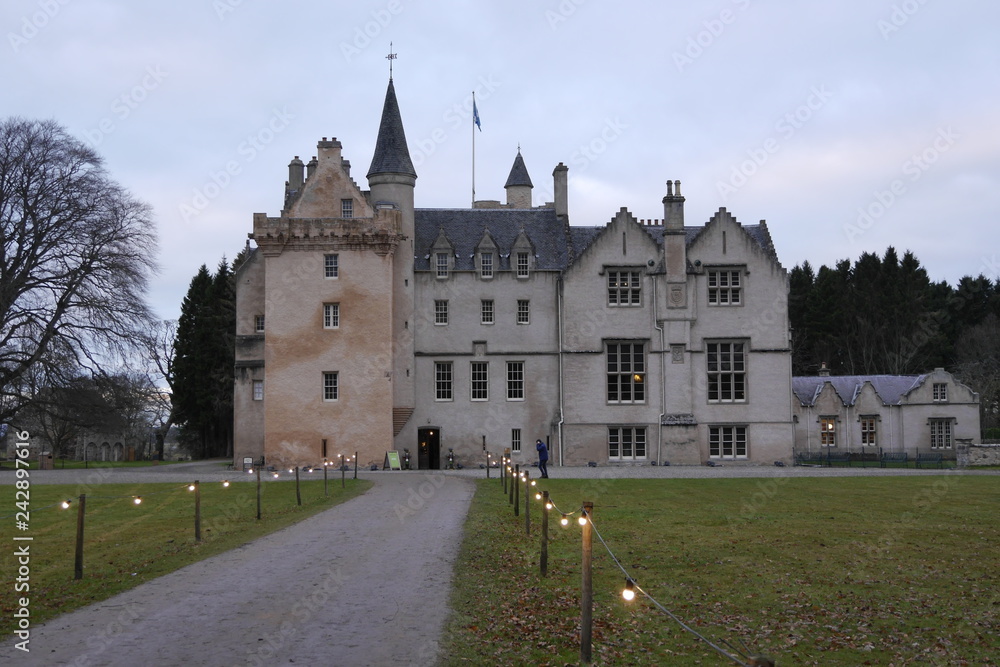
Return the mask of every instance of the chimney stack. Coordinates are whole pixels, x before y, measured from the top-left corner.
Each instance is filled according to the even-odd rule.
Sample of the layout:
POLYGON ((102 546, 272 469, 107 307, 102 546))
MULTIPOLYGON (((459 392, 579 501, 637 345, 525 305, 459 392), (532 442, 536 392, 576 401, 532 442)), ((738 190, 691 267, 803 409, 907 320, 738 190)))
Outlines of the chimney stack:
POLYGON ((289 188, 294 191, 300 190, 304 181, 304 165, 297 154, 288 165, 289 171, 289 188))
POLYGON ((568 167, 561 162, 555 167, 553 172, 554 184, 554 203, 557 216, 562 220, 568 220, 568 167))
POLYGON ((674 181, 667 181, 667 194, 662 200, 664 207, 664 223, 665 229, 672 231, 683 231, 684 227, 684 205, 685 199, 681 194, 681 182, 678 180, 674 181))

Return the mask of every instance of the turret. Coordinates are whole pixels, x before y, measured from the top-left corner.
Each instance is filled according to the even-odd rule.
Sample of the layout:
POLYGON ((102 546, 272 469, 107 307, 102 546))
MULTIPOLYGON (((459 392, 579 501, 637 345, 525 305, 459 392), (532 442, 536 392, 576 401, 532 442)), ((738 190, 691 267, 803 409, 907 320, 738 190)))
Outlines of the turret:
POLYGON ((507 204, 508 208, 525 209, 530 209, 533 185, 521 155, 520 148, 518 152, 506 183, 505 188, 507 195, 507 204))
MULTIPOLYGON (((413 368, 414 344, 411 325, 414 318, 414 264, 415 246, 414 187, 417 176, 410 157, 392 79, 390 78, 383 108, 373 159, 367 175, 372 203, 378 216, 379 209, 393 208, 400 212, 400 241, 392 257, 393 284, 392 295, 392 333, 393 365, 391 376, 393 391, 393 419, 396 435, 400 434, 415 406, 415 393, 413 368)), ((404 437, 416 438, 416 433, 412 426, 404 437)))

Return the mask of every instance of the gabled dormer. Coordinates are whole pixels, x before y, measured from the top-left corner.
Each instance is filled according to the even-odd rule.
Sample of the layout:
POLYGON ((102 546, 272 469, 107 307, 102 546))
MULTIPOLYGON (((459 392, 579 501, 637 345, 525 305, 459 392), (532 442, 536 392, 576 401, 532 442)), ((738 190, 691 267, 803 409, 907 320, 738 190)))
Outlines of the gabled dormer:
POLYGON ((442 227, 430 249, 429 255, 430 265, 437 279, 447 279, 455 267, 455 246, 447 236, 442 227))
POLYGON ((488 229, 484 229, 483 236, 475 248, 474 255, 474 263, 477 274, 482 280, 490 280, 494 278, 499 268, 499 261, 500 257, 499 248, 488 229))
POLYGON ((524 230, 522 229, 515 240, 510 253, 510 264, 511 270, 516 278, 521 279, 528 279, 536 267, 536 255, 534 246, 524 230))

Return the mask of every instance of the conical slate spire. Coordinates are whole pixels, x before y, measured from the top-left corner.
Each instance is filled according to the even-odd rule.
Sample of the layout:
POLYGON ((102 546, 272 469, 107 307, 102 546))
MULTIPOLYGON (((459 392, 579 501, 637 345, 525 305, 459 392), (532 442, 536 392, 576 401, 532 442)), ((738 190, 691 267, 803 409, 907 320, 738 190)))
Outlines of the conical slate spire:
POLYGON ((506 183, 504 187, 521 186, 533 187, 531 180, 520 152, 519 149, 506 183))
POLYGON ((408 150, 403 126, 395 93, 392 79, 390 79, 384 105, 373 159, 367 175, 370 179, 373 175, 390 173, 407 175, 417 178, 408 150))

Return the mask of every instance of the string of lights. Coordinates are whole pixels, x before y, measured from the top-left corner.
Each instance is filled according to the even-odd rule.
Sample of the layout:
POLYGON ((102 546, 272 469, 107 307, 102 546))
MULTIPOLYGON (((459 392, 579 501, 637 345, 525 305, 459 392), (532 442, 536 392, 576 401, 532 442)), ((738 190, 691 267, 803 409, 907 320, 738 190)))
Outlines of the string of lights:
MULTIPOLYGON (((180 486, 174 486, 166 490, 149 492, 141 494, 109 495, 87 495, 87 500, 107 500, 130 499, 134 505, 138 505, 142 503, 145 498, 174 492, 180 489, 195 490, 195 484, 184 484, 180 486)), ((72 506, 74 499, 69 498, 52 504, 39 507, 32 507, 30 511, 35 513, 54 508, 67 509, 72 506)), ((0 515, 0 520, 16 517, 16 513, 7 515, 0 515)), ((228 488, 232 483, 228 480, 224 480, 220 483, 224 488, 228 488)))
MULTIPOLYGON (((599 531, 592 518, 582 506, 573 512, 561 511, 549 495, 545 510, 557 511, 561 516, 560 522, 562 526, 567 526, 571 518, 579 514, 578 522, 582 526, 589 522, 592 530, 615 564, 625 577, 625 587, 621 594, 626 601, 633 600, 637 591, 643 595, 658 609, 674 621, 682 628, 705 643, 722 656, 742 667, 752 667, 752 663, 747 663, 727 651, 687 624, 637 584, 635 580, 614 553, 599 531)), ((541 492, 535 494, 536 501, 542 499, 541 492)))
POLYGON ((746 663, 734 656, 688 625, 638 585, 613 552, 594 523, 592 517, 589 517, 591 528, 613 561, 626 577, 626 587, 622 594, 627 601, 635 597, 633 592, 630 598, 627 594, 631 591, 636 591, 642 594, 656 607, 672 619, 685 630, 703 641, 721 655, 743 667, 749 667, 746 663))

